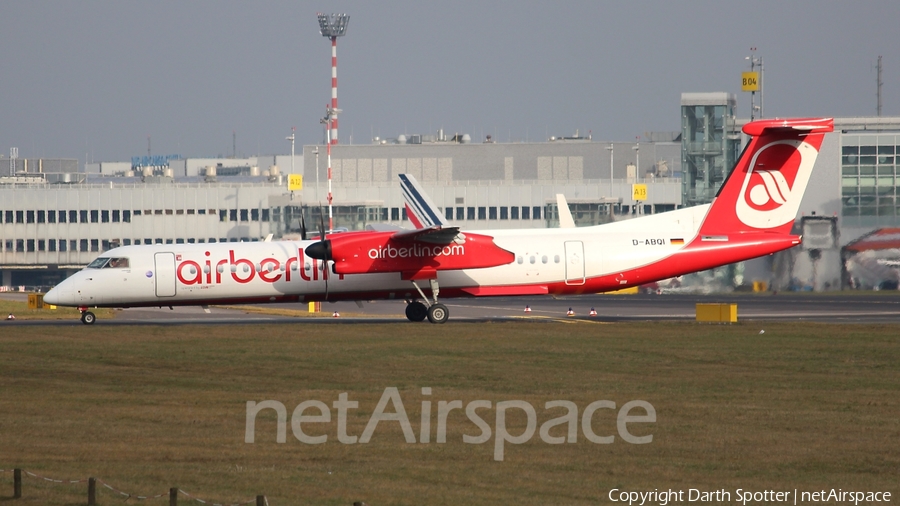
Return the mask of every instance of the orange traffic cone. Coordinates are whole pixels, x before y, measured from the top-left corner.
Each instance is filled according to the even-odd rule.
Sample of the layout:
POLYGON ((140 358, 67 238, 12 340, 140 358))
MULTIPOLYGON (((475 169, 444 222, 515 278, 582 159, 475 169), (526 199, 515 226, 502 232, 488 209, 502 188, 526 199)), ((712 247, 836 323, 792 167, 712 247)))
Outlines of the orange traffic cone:
POLYGON ((571 307, 570 307, 567 312, 567 316, 572 317, 570 316, 575 316, 575 313, 571 307))
POLYGON ((526 305, 525 309, 524 310, 525 313, 531 313, 532 311, 529 305, 526 305))
POLYGON ((334 311, 333 316, 333 318, 339 318, 340 316, 340 315, 338 311, 334 311))
POLYGON ((596 312, 595 308, 592 307, 590 311, 589 316, 597 316, 597 312, 596 312))

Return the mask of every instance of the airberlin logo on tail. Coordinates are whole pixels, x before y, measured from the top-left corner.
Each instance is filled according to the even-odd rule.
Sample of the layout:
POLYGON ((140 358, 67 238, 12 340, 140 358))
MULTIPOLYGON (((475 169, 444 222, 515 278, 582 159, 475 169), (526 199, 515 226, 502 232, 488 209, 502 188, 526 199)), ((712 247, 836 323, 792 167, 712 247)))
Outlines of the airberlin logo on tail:
POLYGON ((750 227, 762 229, 777 227, 794 221, 818 154, 818 150, 808 143, 798 140, 780 140, 768 144, 759 149, 753 156, 736 204, 736 213, 741 222, 750 227))

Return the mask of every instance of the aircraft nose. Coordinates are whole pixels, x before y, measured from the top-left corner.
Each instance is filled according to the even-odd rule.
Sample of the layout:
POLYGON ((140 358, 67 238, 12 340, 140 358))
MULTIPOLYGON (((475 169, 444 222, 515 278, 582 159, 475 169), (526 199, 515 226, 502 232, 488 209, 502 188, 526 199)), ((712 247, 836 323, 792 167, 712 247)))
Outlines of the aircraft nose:
POLYGON ((71 284, 67 280, 50 289, 44 296, 43 299, 44 303, 52 305, 70 306, 75 305, 75 299, 71 284))
POLYGON ((59 289, 54 287, 50 289, 50 291, 44 294, 44 302, 48 304, 53 304, 54 306, 59 305, 59 296, 60 292, 59 289))
POLYGON ((59 297, 60 291, 54 287, 44 294, 43 301, 48 304, 59 305, 59 297))

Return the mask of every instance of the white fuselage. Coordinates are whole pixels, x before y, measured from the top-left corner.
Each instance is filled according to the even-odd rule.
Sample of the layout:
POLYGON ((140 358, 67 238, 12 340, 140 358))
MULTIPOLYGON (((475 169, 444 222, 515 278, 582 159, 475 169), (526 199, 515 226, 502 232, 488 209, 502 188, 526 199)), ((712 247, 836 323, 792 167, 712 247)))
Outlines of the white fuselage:
MULTIPOLYGON (((316 241, 273 241, 245 243, 167 244, 119 247, 104 253, 101 257, 128 258, 128 267, 85 268, 61 283, 45 295, 45 302, 64 306, 101 307, 157 306, 245 302, 266 302, 386 298, 409 299, 418 296, 415 287, 398 273, 339 275, 304 254, 305 248, 316 241)), ((613 289, 648 282, 655 279, 628 279, 628 273, 675 255, 694 240, 710 205, 705 205, 586 228, 478 231, 494 238, 496 245, 516 255, 513 263, 489 268, 438 271, 441 297, 472 295, 471 288, 492 287, 495 291, 480 294, 575 293, 613 289), (615 280, 601 286, 590 282, 601 278, 615 280), (532 291, 507 290, 503 287, 533 287, 532 291)), ((664 271, 654 276, 660 279, 683 273, 664 271)))

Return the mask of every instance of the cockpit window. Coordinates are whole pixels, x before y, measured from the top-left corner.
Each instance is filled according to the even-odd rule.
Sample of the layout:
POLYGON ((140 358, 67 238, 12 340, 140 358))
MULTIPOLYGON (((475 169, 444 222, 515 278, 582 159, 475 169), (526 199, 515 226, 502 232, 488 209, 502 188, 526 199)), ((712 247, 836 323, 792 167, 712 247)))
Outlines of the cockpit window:
POLYGON ((110 259, 106 257, 99 257, 90 263, 86 268, 97 269, 101 269, 107 265, 110 259))
POLYGON ((129 258, 118 257, 120 258, 111 258, 107 266, 109 268, 129 268, 129 258))
POLYGON ((129 259, 122 257, 111 258, 105 257, 99 257, 89 264, 87 268, 95 269, 112 268, 129 268, 129 259))

